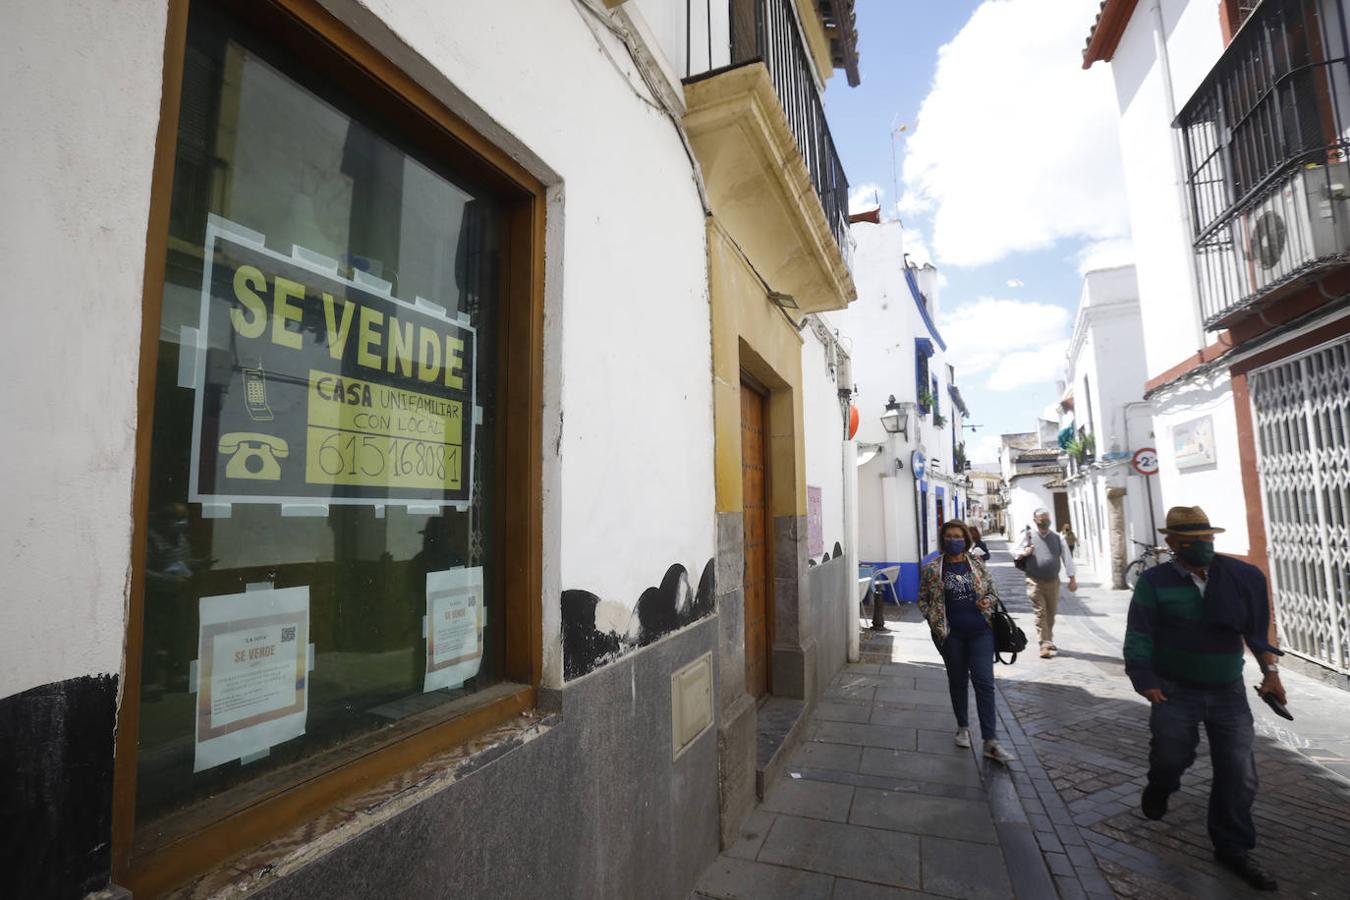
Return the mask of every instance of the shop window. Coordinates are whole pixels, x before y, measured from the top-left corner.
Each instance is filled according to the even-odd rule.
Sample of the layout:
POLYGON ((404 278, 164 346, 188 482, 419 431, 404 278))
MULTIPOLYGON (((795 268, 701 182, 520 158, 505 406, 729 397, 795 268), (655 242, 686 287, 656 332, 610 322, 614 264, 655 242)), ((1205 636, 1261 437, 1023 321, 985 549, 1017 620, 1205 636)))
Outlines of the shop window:
POLYGON ((140 616, 141 653, 131 666, 134 778, 118 781, 122 823, 134 822, 134 839, 116 835, 122 868, 199 836, 225 819, 312 787, 343 767, 361 766, 366 782, 379 773, 379 752, 414 737, 433 749, 433 730, 475 715, 479 728, 512 714, 537 678, 537 663, 517 650, 533 627, 515 575, 535 551, 520 525, 528 520, 530 480, 529 421, 530 363, 518 353, 532 341, 531 243, 534 196, 425 120, 350 59, 274 9, 241 4, 248 21, 207 2, 193 2, 186 27, 162 296, 146 306, 159 315, 145 500, 143 588, 132 610, 140 616))

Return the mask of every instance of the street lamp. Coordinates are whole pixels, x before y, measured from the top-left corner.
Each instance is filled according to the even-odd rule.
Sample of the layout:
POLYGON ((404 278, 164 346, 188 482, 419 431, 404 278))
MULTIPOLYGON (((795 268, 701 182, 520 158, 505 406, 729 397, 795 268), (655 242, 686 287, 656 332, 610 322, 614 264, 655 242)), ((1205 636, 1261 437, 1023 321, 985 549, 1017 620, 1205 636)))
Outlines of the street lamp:
POLYGON ((888 400, 881 421, 886 432, 891 435, 900 434, 907 438, 908 416, 901 404, 896 401, 895 396, 891 395, 888 400))

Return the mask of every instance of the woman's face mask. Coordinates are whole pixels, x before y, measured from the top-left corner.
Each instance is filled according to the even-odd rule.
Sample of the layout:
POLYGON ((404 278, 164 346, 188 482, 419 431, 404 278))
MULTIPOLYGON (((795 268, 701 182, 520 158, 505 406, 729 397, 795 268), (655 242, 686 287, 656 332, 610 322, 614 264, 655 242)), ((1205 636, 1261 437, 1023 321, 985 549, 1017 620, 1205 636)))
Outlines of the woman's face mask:
POLYGON ((964 538, 953 538, 949 537, 944 540, 943 547, 946 554, 950 556, 956 556, 964 553, 966 546, 964 538))
POLYGON ((1180 546, 1179 554, 1184 561, 1199 566, 1206 566, 1215 558, 1214 541, 1191 541, 1180 546))

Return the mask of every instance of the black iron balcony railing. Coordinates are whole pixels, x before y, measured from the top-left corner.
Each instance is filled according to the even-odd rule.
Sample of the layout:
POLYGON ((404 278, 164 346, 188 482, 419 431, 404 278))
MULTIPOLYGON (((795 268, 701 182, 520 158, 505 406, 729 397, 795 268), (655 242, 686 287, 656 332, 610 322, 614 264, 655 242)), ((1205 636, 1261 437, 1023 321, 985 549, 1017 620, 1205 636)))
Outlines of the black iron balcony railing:
POLYGON ((1347 169, 1347 121, 1350 117, 1350 71, 1347 67, 1347 0, 1266 0, 1256 8, 1179 116, 1194 234, 1194 250, 1202 316, 1208 328, 1221 325, 1246 308, 1321 269, 1345 262, 1350 251, 1350 173, 1347 169))
POLYGON ((758 61, 764 62, 836 241, 846 260, 851 259, 851 246, 848 227, 848 183, 831 135, 813 72, 811 59, 802 37, 791 0, 730 0, 731 66, 758 61))

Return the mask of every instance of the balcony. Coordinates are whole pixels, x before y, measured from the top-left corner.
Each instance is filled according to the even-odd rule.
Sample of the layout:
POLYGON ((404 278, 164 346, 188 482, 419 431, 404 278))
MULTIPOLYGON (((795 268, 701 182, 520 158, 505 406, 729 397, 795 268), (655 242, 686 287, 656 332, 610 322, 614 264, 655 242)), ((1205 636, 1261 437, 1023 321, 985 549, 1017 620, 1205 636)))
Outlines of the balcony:
MULTIPOLYGON (((848 184, 825 117, 816 57, 808 48, 798 15, 819 16, 813 3, 790 0, 731 0, 729 25, 730 65, 686 78, 686 127, 706 181, 714 212, 773 290, 791 295, 803 312, 842 308, 857 295, 851 276, 852 243, 848 228, 848 184)), ((817 17, 805 24, 823 36, 822 20, 817 17)))
POLYGON ((1179 116, 1191 214, 1195 230, 1193 243, 1202 316, 1207 329, 1216 329, 1276 301, 1350 259, 1350 173, 1346 130, 1350 112, 1350 73, 1346 58, 1347 32, 1345 0, 1267 0, 1254 11, 1179 116))

